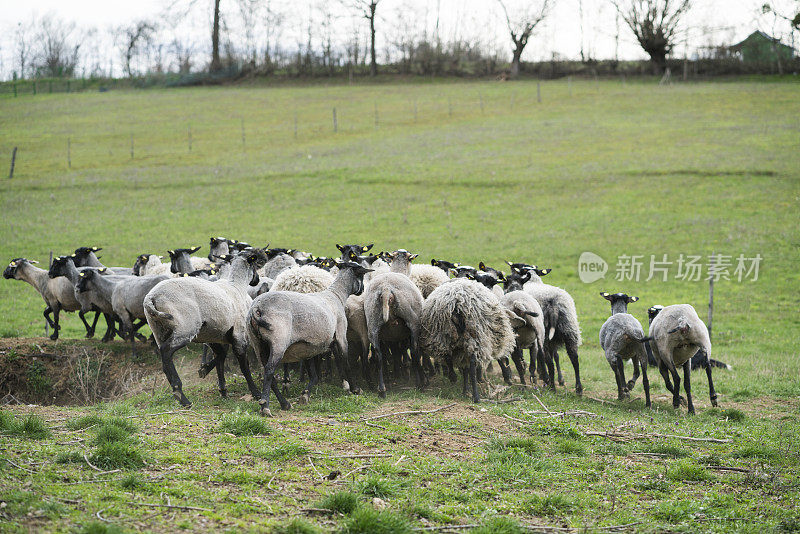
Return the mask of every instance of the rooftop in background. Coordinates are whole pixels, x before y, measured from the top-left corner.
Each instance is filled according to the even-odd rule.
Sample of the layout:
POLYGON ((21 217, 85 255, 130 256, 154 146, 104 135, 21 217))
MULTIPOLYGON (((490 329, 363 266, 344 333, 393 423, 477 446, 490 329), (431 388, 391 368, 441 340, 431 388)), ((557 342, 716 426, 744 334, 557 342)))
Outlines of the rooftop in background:
POLYGON ((729 47, 729 50, 738 54, 744 62, 774 62, 777 58, 788 60, 794 57, 796 51, 792 47, 784 44, 779 40, 770 36, 757 29, 742 41, 729 47))

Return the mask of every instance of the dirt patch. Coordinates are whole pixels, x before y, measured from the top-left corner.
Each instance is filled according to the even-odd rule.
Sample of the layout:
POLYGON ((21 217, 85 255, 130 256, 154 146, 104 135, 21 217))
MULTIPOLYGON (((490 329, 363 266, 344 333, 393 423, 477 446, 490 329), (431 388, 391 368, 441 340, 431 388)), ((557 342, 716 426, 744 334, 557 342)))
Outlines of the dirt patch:
POLYGON ((51 405, 83 405, 137 393, 144 387, 143 378, 161 370, 155 362, 133 361, 129 355, 115 351, 101 345, 83 344, 77 345, 53 342, 46 338, 0 339, 0 397, 11 395, 8 400, 30 404, 51 405))

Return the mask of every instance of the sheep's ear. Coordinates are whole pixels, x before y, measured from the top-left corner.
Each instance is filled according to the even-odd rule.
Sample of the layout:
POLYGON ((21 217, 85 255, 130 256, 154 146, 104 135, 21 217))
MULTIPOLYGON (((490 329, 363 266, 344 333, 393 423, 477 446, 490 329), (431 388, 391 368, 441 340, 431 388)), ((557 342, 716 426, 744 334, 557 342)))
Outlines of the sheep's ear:
POLYGON ((511 323, 512 328, 519 328, 524 326, 527 324, 525 320, 510 309, 506 309, 505 311, 511 323))
POLYGON ((505 281, 505 276, 504 272, 500 271, 497 271, 498 279, 500 281, 505 281))
POLYGON ((537 275, 542 276, 549 274, 552 270, 551 268, 545 269, 540 269, 536 268, 534 269, 537 275))
POLYGON ((94 253, 95 252, 102 250, 102 248, 100 247, 91 247, 91 249, 94 253))
POLYGON ((107 268, 105 267, 98 269, 98 272, 103 273, 107 271, 107 268))
POLYGON ((80 273, 79 271, 79 277, 85 277, 85 272, 81 271, 80 273))
POLYGON ((523 284, 531 280, 531 274, 530 272, 526 272, 525 275, 523 275, 521 280, 523 284))
POLYGON ((69 256, 74 258, 75 256, 76 258, 76 254, 74 253, 69 256))
POLYGON ((193 253, 201 249, 203 247, 199 246, 194 246, 190 248, 190 253, 193 253))
POLYGON ((174 253, 174 251, 172 250, 168 250, 168 253, 171 257, 174 253))
POLYGON ((628 303, 633 303, 639 300, 639 297, 634 296, 630 296, 629 298, 628 296, 628 303))
POLYGON ((436 261, 435 259, 431 259, 430 263, 432 266, 436 266, 436 261))
POLYGON ((600 296, 601 296, 607 300, 611 301, 610 294, 606 292, 600 292, 600 296))
POLYGON ((412 254, 409 259, 410 260, 412 261, 418 257, 418 254, 412 254))
POLYGON ((483 271, 486 271, 486 267, 484 263, 485 262, 481 262, 483 261, 479 262, 479 269, 483 271))
POLYGON ((344 250, 344 249, 341 245, 337 244, 336 245, 337 249, 341 252, 345 251, 344 250))
POLYGON ((374 244, 375 243, 371 244, 370 244, 362 248, 364 252, 368 251, 373 248, 374 244))
POLYGON ((35 260, 28 260, 29 263, 34 264, 38 264, 39 262, 35 260))

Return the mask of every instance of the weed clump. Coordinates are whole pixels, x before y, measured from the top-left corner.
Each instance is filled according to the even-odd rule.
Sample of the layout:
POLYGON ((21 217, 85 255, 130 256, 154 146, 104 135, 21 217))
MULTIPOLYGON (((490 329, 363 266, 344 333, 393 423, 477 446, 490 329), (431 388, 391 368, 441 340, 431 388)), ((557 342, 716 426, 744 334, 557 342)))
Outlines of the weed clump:
POLYGON ((712 475, 702 466, 690 460, 686 459, 675 462, 667 468, 666 476, 669 480, 676 481, 703 481, 712 478, 712 475))
POLYGON ((348 515, 355 511, 358 508, 359 504, 358 496, 351 492, 341 491, 329 495, 319 502, 318 507, 323 509, 327 509, 341 514, 348 515))
POLYGON ((255 454, 259 457, 271 461, 287 461, 293 458, 307 454, 309 452, 307 447, 298 443, 284 443, 273 448, 262 450, 255 454))
POLYGON ((576 507, 575 503, 568 498, 561 494, 541 495, 535 494, 527 502, 524 507, 525 511, 535 516, 544 517, 557 517, 573 511, 576 507))
POLYGON ((410 524, 402 517, 389 511, 379 511, 369 507, 362 507, 351 514, 345 521, 340 530, 340 534, 410 534, 412 531, 410 524))
POLYGON ((3 434, 34 439, 43 439, 49 437, 52 433, 42 418, 34 414, 30 414, 19 419, 15 418, 12 414, 4 411, 0 411, 0 430, 3 434))
POLYGON ((88 415, 71 419, 66 422, 66 427, 70 430, 82 430, 94 426, 98 425, 102 423, 102 418, 95 414, 91 414, 93 415, 88 415))
POLYGON ((400 483, 394 480, 379 477, 374 475, 370 475, 358 481, 353 487, 357 492, 366 496, 384 498, 394 496, 400 489, 400 483))
POLYGON ((224 415, 218 428, 218 432, 223 432, 233 434, 237 436, 245 436, 268 435, 271 431, 264 418, 249 414, 233 413, 224 415))
POLYGON ((91 464, 101 468, 110 470, 115 469, 126 469, 141 468, 144 464, 144 460, 140 451, 136 448, 126 443, 114 442, 110 443, 102 443, 90 457, 91 464))
POLYGON ((525 528, 521 527, 517 522, 510 518, 506 517, 495 517, 484 522, 478 527, 474 528, 469 531, 472 534, 524 534, 528 532, 525 528))
POLYGON ((274 534, 320 534, 321 530, 316 526, 300 518, 295 518, 285 524, 277 527, 270 531, 274 534))

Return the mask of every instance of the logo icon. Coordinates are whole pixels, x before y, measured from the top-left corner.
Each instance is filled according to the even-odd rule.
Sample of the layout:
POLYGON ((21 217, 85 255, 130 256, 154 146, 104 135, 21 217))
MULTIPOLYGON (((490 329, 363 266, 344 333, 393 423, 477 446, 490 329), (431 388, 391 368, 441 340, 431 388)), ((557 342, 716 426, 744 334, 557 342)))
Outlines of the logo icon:
POLYGON ((581 281, 588 284, 594 282, 603 278, 608 270, 608 263, 596 254, 587 251, 582 253, 579 259, 578 268, 579 277, 581 281))

